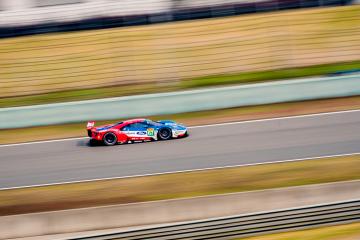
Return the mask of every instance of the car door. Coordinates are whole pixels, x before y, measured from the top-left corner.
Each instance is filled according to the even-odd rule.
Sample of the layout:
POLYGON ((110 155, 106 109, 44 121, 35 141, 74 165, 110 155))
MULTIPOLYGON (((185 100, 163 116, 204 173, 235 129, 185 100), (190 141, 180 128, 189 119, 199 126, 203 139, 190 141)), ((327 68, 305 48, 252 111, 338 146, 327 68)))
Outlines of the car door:
POLYGON ((133 123, 126 126, 121 129, 121 131, 127 135, 130 141, 131 140, 143 140, 147 139, 147 126, 145 123, 139 122, 137 123, 133 123))

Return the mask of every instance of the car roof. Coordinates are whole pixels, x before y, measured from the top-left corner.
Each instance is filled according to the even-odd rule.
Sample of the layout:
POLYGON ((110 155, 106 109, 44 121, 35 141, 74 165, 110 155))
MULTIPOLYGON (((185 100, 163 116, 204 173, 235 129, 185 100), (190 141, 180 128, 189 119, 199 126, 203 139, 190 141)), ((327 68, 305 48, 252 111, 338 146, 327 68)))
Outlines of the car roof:
POLYGON ((142 122, 148 120, 146 119, 129 119, 131 120, 127 120, 122 123, 127 124, 142 122))

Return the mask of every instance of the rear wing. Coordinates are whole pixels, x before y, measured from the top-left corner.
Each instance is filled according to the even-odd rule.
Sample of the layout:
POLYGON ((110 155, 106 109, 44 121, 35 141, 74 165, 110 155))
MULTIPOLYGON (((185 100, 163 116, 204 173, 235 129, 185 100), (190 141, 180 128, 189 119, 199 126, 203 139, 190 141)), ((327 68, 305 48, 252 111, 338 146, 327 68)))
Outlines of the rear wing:
POLYGON ((88 130, 93 128, 95 124, 95 121, 88 121, 87 126, 87 128, 88 130))

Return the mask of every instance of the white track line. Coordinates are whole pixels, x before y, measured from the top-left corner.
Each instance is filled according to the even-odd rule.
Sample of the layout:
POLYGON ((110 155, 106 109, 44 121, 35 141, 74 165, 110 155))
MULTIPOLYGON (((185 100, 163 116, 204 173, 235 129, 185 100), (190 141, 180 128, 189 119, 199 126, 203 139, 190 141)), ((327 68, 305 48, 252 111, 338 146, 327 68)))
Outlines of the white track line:
POLYGON ((217 124, 213 124, 196 126, 188 127, 191 128, 200 128, 205 127, 222 126, 227 125, 242 124, 251 123, 262 122, 279 120, 290 119, 303 118, 310 117, 323 116, 339 114, 356 112, 360 112, 360 109, 355 109, 357 110, 350 110, 340 111, 330 112, 318 113, 310 114, 298 115, 281 117, 262 119, 248 120, 233 122, 221 123, 217 124))
POLYGON ((241 167, 261 165, 274 164, 291 162, 311 160, 319 160, 329 158, 338 157, 342 157, 355 155, 359 155, 360 152, 353 153, 341 154, 331 155, 327 155, 314 157, 300 158, 296 159, 284 160, 265 162, 245 164, 214 167, 194 169, 174 171, 155 173, 150 174, 134 175, 118 177, 113 177, 101 178, 82 180, 74 181, 60 182, 44 184, 33 185, 13 187, 4 188, 0 188, 0 191, 7 190, 20 189, 36 187, 42 187, 60 185, 69 184, 82 183, 98 181, 103 181, 120 179, 131 178, 141 177, 154 176, 169 174, 183 173, 199 171, 213 170, 230 168, 241 167))
MULTIPOLYGON (((195 126, 191 126, 187 128, 191 129, 197 128, 212 127, 230 125, 240 124, 253 123, 260 122, 273 121, 287 119, 301 118, 310 117, 322 116, 339 114, 346 113, 356 112, 360 112, 360 108, 355 110, 350 110, 340 111, 330 112, 318 113, 310 114, 298 115, 282 117, 270 118, 263 119, 249 120, 242 121, 232 122, 213 124, 195 126)), ((78 137, 74 138, 67 138, 63 139, 47 140, 39 141, 27 142, 10 144, 6 144, 0 145, 0 147, 7 147, 25 145, 35 144, 46 143, 58 142, 76 140, 85 139, 88 137, 78 137)))
POLYGON ((10 144, 6 144, 0 145, 0 147, 7 147, 16 146, 25 145, 38 144, 43 143, 60 142, 67 141, 78 140, 88 138, 86 137, 76 137, 74 138, 66 138, 62 139, 46 140, 38 141, 28 142, 16 143, 10 144))

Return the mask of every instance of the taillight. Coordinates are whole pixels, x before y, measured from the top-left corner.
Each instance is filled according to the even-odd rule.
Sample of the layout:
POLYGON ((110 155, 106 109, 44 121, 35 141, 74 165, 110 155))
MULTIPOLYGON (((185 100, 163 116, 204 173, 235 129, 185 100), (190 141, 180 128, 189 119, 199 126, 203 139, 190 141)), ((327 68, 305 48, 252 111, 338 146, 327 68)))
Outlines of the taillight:
POLYGON ((101 139, 101 135, 102 134, 98 133, 95 135, 97 140, 100 140, 101 139))

